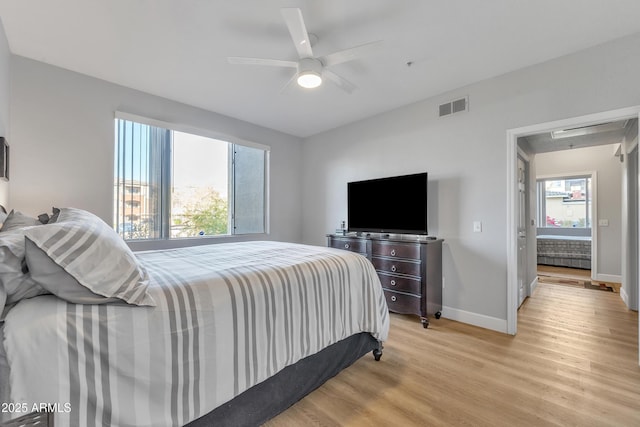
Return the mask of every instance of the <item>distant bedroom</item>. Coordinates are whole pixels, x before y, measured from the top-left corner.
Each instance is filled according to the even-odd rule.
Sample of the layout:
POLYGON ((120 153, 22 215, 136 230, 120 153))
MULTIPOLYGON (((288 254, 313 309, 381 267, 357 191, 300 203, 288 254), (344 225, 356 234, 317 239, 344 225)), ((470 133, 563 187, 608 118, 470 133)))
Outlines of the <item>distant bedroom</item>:
POLYGON ((535 245, 526 246, 535 250, 538 280, 551 283, 573 285, 616 292, 620 292, 622 273, 621 250, 628 222, 625 210, 628 204, 624 197, 623 178, 628 172, 621 147, 625 140, 633 139, 637 133, 637 120, 621 120, 560 131, 529 136, 521 141, 522 147, 536 153, 523 164, 525 168, 529 196, 526 200, 530 205, 530 222, 535 225, 535 245))

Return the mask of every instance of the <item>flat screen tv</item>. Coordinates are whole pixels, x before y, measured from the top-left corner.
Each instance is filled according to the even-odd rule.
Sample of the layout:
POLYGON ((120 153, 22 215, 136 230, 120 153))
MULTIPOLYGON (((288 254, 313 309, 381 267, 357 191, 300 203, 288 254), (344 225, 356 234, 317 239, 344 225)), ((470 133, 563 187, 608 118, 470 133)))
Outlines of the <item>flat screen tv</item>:
POLYGON ((422 173, 367 180, 348 183, 348 230, 352 232, 363 232, 405 234, 428 234, 427 217, 427 181, 428 173, 422 173))

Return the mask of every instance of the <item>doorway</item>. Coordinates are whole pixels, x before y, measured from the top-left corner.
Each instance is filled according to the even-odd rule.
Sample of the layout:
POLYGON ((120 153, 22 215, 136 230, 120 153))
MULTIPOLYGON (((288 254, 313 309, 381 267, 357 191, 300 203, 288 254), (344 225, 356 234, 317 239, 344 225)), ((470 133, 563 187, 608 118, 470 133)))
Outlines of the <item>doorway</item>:
MULTIPOLYGON (((617 138, 622 139, 627 129, 623 128, 614 135, 602 136, 603 145, 539 153, 535 154, 535 171, 536 189, 534 199, 536 223, 535 229, 537 277, 538 281, 561 283, 575 279, 579 283, 589 284, 598 277, 598 231, 605 230, 608 238, 612 234, 615 238, 604 239, 611 244, 612 239, 616 244, 621 238, 620 214, 621 210, 621 191, 606 192, 601 214, 606 218, 612 217, 612 226, 605 229, 598 228, 594 208, 599 207, 595 189, 598 189, 597 170, 603 171, 603 184, 605 188, 620 188, 621 178, 621 166, 614 154, 610 140, 617 138)), ((617 277, 609 276, 608 281, 621 282, 620 251, 607 251, 602 260, 607 270, 617 270, 617 277)), ((622 121, 631 127, 631 121, 622 121)))
MULTIPOLYGON (((517 142, 519 137, 560 130, 577 128, 626 119, 638 119, 640 115, 640 106, 628 108, 546 123, 515 129, 507 130, 507 171, 508 175, 507 186, 507 224, 508 228, 507 235, 507 286, 507 332, 515 335, 517 331, 517 311, 519 300, 519 287, 518 280, 520 272, 519 256, 518 227, 520 216, 520 205, 518 185, 518 147, 517 142)), ((623 246, 622 258, 626 261, 626 268, 622 268, 623 284, 627 282, 627 270, 637 271, 639 267, 638 257, 632 258, 627 247, 623 246)), ((640 240, 638 227, 633 235, 627 234, 631 244, 636 243, 640 240)), ((636 292, 633 298, 638 299, 637 282, 634 284, 636 292)))

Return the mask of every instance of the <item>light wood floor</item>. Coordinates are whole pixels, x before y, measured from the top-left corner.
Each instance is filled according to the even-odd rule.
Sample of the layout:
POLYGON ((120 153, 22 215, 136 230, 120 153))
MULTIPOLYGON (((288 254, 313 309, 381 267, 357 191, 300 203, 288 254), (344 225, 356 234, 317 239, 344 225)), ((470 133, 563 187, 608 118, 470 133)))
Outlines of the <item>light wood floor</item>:
POLYGON ((515 337, 443 319, 432 321, 429 329, 424 331, 416 317, 391 314, 391 333, 380 362, 367 355, 288 410, 266 424, 270 426, 543 426, 640 426, 640 369, 638 365, 638 313, 627 310, 617 293, 540 283, 532 297, 526 300, 518 313, 518 333, 515 337))
MULTIPOLYGON (((591 270, 561 267, 556 266, 538 265, 537 270, 539 277, 544 276, 545 278, 550 276, 553 277, 591 281, 591 270)), ((597 285, 602 284, 613 288, 615 292, 619 293, 621 285, 620 283, 599 281, 592 281, 592 284, 597 285)))
POLYGON ((591 270, 580 269, 563 267, 555 266, 542 265, 538 265, 537 268, 538 274, 545 274, 562 277, 573 278, 590 279, 591 275, 591 270))

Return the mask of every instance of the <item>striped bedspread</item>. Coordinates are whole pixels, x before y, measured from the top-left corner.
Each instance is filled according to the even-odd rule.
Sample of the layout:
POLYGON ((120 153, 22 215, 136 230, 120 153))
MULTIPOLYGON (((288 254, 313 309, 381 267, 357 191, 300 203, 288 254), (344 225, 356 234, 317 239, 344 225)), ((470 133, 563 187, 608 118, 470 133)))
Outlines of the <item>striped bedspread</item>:
POLYGON ((16 416, 25 408, 32 410, 34 405, 46 404, 55 411, 56 425, 161 426, 182 425, 201 416, 291 364, 355 333, 368 332, 381 341, 387 338, 389 323, 387 308, 380 284, 372 266, 364 257, 350 252, 311 246, 274 242, 249 242, 212 245, 171 250, 141 252, 136 255, 147 269, 151 280, 149 291, 157 307, 137 307, 121 305, 73 305, 49 295, 22 301, 8 313, 4 327, 6 352, 11 372, 10 388, 16 416))

